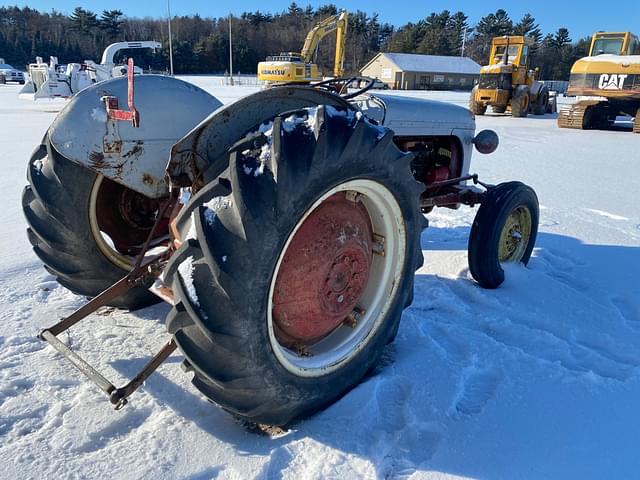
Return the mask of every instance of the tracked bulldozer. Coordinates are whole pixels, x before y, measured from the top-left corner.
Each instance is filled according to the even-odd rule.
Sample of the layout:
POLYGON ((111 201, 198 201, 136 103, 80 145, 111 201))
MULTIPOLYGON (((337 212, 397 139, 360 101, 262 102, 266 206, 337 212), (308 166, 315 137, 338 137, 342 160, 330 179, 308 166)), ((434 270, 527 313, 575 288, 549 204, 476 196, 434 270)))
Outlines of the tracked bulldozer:
POLYGON ((589 129, 605 129, 613 123, 618 115, 635 116, 633 132, 640 133, 640 43, 637 37, 629 32, 598 32, 593 35, 588 56, 578 60, 572 65, 567 95, 578 97, 576 103, 563 106, 558 115, 558 126, 562 128, 589 129))
POLYGON ((343 69, 345 46, 348 22, 348 13, 343 9, 339 14, 331 16, 318 23, 308 32, 301 53, 287 52, 268 57, 265 61, 258 63, 258 80, 277 84, 290 83, 306 84, 313 82, 321 81, 323 77, 317 65, 314 61, 321 40, 330 33, 336 31, 336 46, 334 62, 333 76, 339 79, 343 74, 343 69))
POLYGON ((414 273, 423 263, 421 235, 428 222, 424 214, 435 208, 480 205, 469 238, 468 260, 471 274, 483 287, 496 288, 504 281, 503 262, 528 263, 538 229, 538 201, 534 190, 518 181, 489 186, 469 171, 472 149, 489 154, 498 147, 498 135, 488 130, 476 133, 474 118, 466 108, 437 102, 350 90, 347 96, 347 79, 311 86, 281 86, 261 91, 224 106, 213 96, 195 86, 171 77, 150 75, 134 76, 130 61, 127 78, 113 79, 88 87, 73 97, 54 121, 28 163, 28 182, 22 197, 30 244, 49 272, 70 291, 93 298, 74 313, 39 334, 106 394, 119 409, 163 361, 178 348, 198 390, 225 410, 247 422, 282 426, 312 413, 337 400, 360 381, 380 359, 386 345, 395 338, 403 310, 412 303, 414 273), (87 316, 103 305, 134 309, 162 300, 172 306, 166 318, 168 341, 132 380, 119 388, 64 342, 61 334, 80 321, 100 321, 87 316))
POLYGON ((469 107, 472 112, 477 115, 485 114, 488 106, 492 107, 494 113, 505 113, 509 108, 513 117, 525 117, 530 113, 537 115, 555 112, 555 97, 551 97, 549 90, 542 82, 536 80, 537 71, 529 69, 530 50, 533 40, 522 36, 503 36, 493 38, 491 45, 489 64, 480 68, 479 84, 473 88, 470 96, 469 107))

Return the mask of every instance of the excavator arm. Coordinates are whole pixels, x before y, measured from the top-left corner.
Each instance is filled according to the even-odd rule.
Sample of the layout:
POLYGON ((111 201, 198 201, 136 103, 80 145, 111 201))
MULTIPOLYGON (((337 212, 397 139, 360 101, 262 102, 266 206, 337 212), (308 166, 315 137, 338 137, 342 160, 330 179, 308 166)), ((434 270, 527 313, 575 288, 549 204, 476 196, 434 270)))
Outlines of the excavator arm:
POLYGON ((333 76, 338 77, 342 76, 348 17, 347 12, 343 10, 339 14, 329 17, 316 25, 313 29, 309 31, 306 37, 301 54, 302 58, 305 63, 311 63, 319 43, 326 35, 336 31, 336 45, 333 76))

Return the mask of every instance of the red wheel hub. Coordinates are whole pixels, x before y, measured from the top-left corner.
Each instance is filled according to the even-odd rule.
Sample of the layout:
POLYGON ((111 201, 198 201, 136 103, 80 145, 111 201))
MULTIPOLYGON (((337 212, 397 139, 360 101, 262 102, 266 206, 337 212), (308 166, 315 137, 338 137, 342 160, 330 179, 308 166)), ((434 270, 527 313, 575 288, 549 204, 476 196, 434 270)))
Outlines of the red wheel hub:
POLYGON ((279 341, 284 344, 309 344, 321 339, 338 327, 353 310, 368 281, 372 257, 372 229, 367 211, 362 203, 348 200, 343 192, 328 198, 311 213, 296 232, 283 257, 276 280, 273 297, 273 315, 276 333, 279 341))

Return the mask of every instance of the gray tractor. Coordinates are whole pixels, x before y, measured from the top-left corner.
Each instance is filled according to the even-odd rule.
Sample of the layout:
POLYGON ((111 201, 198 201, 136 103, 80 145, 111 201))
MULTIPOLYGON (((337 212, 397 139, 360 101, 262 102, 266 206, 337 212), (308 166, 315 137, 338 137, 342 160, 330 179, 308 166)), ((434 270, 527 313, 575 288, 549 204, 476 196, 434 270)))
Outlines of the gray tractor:
POLYGON ((498 138, 491 130, 476 134, 473 114, 458 106, 367 91, 371 84, 353 92, 340 79, 309 86, 283 86, 261 91, 224 106, 210 94, 184 81, 164 76, 135 76, 131 75, 89 87, 72 98, 53 123, 28 163, 28 182, 22 198, 30 242, 47 269, 67 289, 92 299, 81 309, 39 334, 104 391, 117 409, 174 350, 179 349, 195 386, 207 397, 238 418, 258 424, 285 425, 329 405, 359 382, 378 361, 385 347, 395 337, 403 310, 412 303, 415 270, 422 265, 421 235, 432 208, 480 204, 470 235, 468 255, 471 274, 482 287, 495 288, 505 279, 501 262, 528 262, 534 245, 538 226, 538 200, 533 190, 518 181, 488 186, 469 173, 472 148, 488 154, 497 148, 498 138), (127 385, 118 388, 60 340, 58 335, 103 305, 134 310, 162 300, 172 305, 166 320, 169 341, 127 385))

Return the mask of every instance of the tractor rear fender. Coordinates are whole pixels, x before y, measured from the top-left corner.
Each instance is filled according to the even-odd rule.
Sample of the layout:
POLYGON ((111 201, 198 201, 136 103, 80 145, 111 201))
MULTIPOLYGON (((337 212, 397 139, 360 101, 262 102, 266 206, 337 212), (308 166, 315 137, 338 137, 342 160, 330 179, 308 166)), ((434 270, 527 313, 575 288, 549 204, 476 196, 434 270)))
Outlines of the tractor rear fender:
POLYGON ((164 178, 171 146, 212 112, 223 104, 213 96, 192 84, 168 76, 154 75, 135 76, 135 88, 134 103, 140 117, 139 127, 135 128, 130 121, 120 121, 108 118, 103 96, 117 97, 119 110, 129 110, 127 102, 128 85, 126 76, 98 83, 83 90, 73 97, 56 118, 48 131, 49 139, 56 150, 65 157, 150 198, 159 198, 168 194, 168 185, 164 178))
POLYGON ((219 109, 207 117, 174 145, 171 150, 171 157, 166 170, 174 186, 190 187, 207 172, 207 177, 214 177, 227 167, 227 150, 250 131, 284 112, 320 105, 328 105, 345 108, 353 108, 348 102, 337 95, 322 90, 299 86, 280 86, 261 91, 243 98, 219 109))

